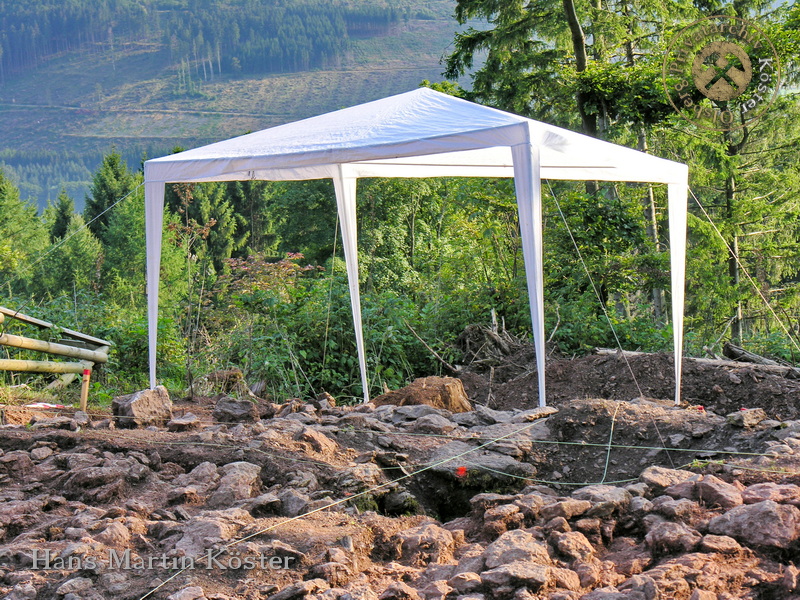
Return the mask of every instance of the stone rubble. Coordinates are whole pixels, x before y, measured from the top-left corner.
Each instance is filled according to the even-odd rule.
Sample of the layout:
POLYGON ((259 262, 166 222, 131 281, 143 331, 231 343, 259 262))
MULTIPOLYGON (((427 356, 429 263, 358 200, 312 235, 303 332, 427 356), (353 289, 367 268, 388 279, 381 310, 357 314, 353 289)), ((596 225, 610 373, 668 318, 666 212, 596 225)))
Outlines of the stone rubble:
MULTIPOLYGON (((265 406, 224 396, 217 400, 213 418, 224 423, 205 423, 195 414, 174 418, 149 406, 144 417, 134 396, 114 404, 120 427, 158 425, 129 439, 90 428, 91 437, 64 429, 5 428, 0 444, 0 599, 135 600, 163 583, 152 598, 172 600, 580 600, 728 600, 734 598, 800 598, 800 506, 800 486, 785 480, 741 484, 729 471, 695 472, 652 465, 643 470, 635 482, 575 486, 539 483, 538 442, 553 440, 552 409, 498 411, 478 405, 463 413, 421 404, 339 407, 332 398, 265 406), (484 447, 488 438, 507 437, 484 447)), ((797 437, 780 438, 778 457, 800 449, 797 437)), ((755 427, 752 419, 729 427, 755 427)))

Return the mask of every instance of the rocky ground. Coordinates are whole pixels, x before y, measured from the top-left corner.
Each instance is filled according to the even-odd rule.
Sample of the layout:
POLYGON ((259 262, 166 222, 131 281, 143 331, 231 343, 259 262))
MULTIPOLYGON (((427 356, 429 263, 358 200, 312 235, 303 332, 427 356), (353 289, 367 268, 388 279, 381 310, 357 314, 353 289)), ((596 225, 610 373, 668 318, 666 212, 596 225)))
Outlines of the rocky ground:
POLYGON ((670 357, 648 354, 628 363, 616 355, 550 363, 548 373, 549 408, 536 408, 535 377, 518 356, 509 368, 461 374, 472 405, 461 396, 459 381, 430 379, 362 406, 337 406, 330 396, 277 403, 254 401, 224 377, 210 377, 201 397, 170 400, 165 390, 123 398, 115 403, 116 415, 4 407, 0 444, 0 597, 12 600, 55 599, 294 600, 551 600, 800 598, 800 457, 799 382, 746 366, 725 368, 686 363, 683 406, 673 406, 670 357))

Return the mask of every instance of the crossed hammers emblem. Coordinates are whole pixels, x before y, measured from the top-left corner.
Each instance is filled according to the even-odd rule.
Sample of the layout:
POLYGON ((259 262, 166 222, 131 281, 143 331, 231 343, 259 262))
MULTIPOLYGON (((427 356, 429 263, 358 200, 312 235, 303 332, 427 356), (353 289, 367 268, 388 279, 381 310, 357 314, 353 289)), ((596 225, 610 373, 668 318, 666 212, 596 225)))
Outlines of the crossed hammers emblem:
POLYGON ((739 45, 729 42, 717 41, 709 44, 698 53, 693 62, 692 73, 695 84, 700 92, 710 99, 720 101, 732 100, 742 94, 752 78, 752 64, 746 52, 739 45))

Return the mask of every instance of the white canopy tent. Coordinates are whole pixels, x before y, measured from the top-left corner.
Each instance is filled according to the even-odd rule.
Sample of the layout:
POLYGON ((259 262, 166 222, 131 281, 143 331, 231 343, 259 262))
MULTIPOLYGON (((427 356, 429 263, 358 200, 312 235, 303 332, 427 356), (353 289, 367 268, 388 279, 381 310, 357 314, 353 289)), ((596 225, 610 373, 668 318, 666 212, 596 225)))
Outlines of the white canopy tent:
POLYGON ((356 209, 356 182, 362 177, 514 177, 538 371, 539 405, 545 405, 545 347, 542 258, 542 179, 619 181, 663 183, 668 185, 675 366, 675 402, 680 398, 684 294, 688 168, 684 165, 427 89, 420 89, 145 162, 147 269, 150 385, 155 388, 159 276, 165 187, 166 183, 247 180, 301 180, 331 178, 334 183, 341 226, 364 399, 370 400, 361 316, 358 269, 356 209))

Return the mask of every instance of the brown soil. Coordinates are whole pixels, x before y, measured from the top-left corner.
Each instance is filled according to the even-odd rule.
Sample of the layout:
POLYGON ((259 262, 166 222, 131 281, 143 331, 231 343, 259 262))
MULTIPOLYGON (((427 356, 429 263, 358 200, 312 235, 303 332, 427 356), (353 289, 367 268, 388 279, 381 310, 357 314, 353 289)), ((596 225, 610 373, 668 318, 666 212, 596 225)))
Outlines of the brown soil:
MULTIPOLYGON (((669 401, 674 397, 674 362, 672 354, 662 353, 630 357, 593 355, 571 360, 556 360, 548 363, 546 375, 547 404, 559 407, 575 399, 594 398, 629 401, 640 397, 669 401)), ((745 408, 763 407, 770 418, 781 420, 797 419, 800 414, 800 381, 765 372, 745 363, 738 367, 729 368, 710 365, 684 358, 681 392, 683 406, 699 405, 722 414, 745 408)), ((493 377, 485 373, 468 372, 460 376, 470 399, 499 410, 533 407, 538 400, 538 384, 530 350, 526 349, 508 359, 507 363, 495 369, 493 377)))
MULTIPOLYGON (((379 594, 395 581, 419 582, 420 570, 398 563, 395 534, 420 524, 424 517, 403 515, 406 508, 390 510, 386 492, 359 495, 370 486, 341 477, 359 466, 376 467, 384 482, 427 466, 436 450, 455 440, 479 444, 477 433, 424 435, 413 430, 414 422, 376 429, 374 409, 362 411, 359 407, 309 411, 330 441, 330 447, 318 445, 313 436, 300 435, 270 418, 279 407, 262 404, 263 423, 245 425, 213 423, 214 396, 205 396, 175 403, 175 417, 191 412, 201 417, 201 429, 189 432, 93 429, 83 431, 7 429, 0 436, 0 463, 11 465, 17 454, 48 446, 54 458, 36 459, 36 478, 11 471, 0 477, 0 502, 24 502, 42 496, 60 504, 58 509, 36 513, 39 520, 27 530, 8 529, 0 543, 0 554, 38 543, 66 542, 63 528, 84 506, 100 509, 87 535, 96 536, 112 519, 147 517, 148 527, 159 532, 159 519, 177 530, 188 527, 186 519, 203 514, 205 498, 175 495, 176 479, 207 461, 219 468, 239 460, 261 466, 259 493, 301 488, 297 481, 311 478, 318 483, 304 488, 312 501, 344 500, 337 511, 315 513, 256 537, 259 544, 278 539, 309 556, 302 572, 278 572, 243 580, 230 571, 216 578, 199 571, 179 578, 153 596, 162 599, 188 585, 201 585, 209 598, 266 598, 302 578, 311 579, 326 550, 351 537, 366 586, 379 594), (72 472, 65 465, 69 456, 92 454, 109 462, 134 458, 152 470, 147 477, 132 483, 89 491, 61 488, 72 472), (169 514, 178 506, 186 512, 182 519, 169 514), (51 462, 55 465, 50 472, 39 468, 51 462)), ((634 480, 650 465, 692 469, 744 485, 764 481, 800 484, 800 452, 764 456, 780 430, 800 415, 800 382, 764 372, 750 366, 722 367, 684 361, 681 406, 674 406, 673 358, 665 353, 633 357, 595 356, 550 362, 547 371, 547 400, 558 412, 539 425, 541 435, 517 459, 535 469, 532 477, 514 479, 462 477, 454 463, 450 473, 432 469, 390 487, 393 493, 408 492, 419 511, 442 521, 469 517, 472 499, 477 493, 517 491, 527 485, 544 485, 560 497, 587 483, 623 484, 634 480), (725 416, 741 409, 763 408, 768 419, 750 428, 731 425, 725 416)), ((460 376, 470 400, 495 410, 534 409, 539 399, 531 349, 523 347, 489 372, 464 371, 460 376)), ((169 576, 165 573, 131 576, 129 589, 113 597, 136 599, 169 576)), ((78 573, 34 573, 39 598, 54 598, 57 587, 78 573)), ((254 511, 255 520, 236 534, 240 538, 280 522, 283 517, 261 517, 254 511)), ((11 593, 22 567, 0 567, 0 593, 11 593)), ((147 553, 164 541, 148 531, 136 538, 139 552, 147 553)), ((7 424, 29 422, 29 409, 6 409, 7 424)), ((292 411, 302 413, 310 405, 293 399, 292 411)), ((740 582, 730 585, 728 598, 737 597, 740 582)), ((98 588, 111 595, 109 586, 93 577, 98 588)), ((93 415, 95 421, 110 416, 101 412, 93 415)), ((352 583, 349 598, 358 598, 352 583)), ((359 597, 375 600, 374 592, 359 597)))

